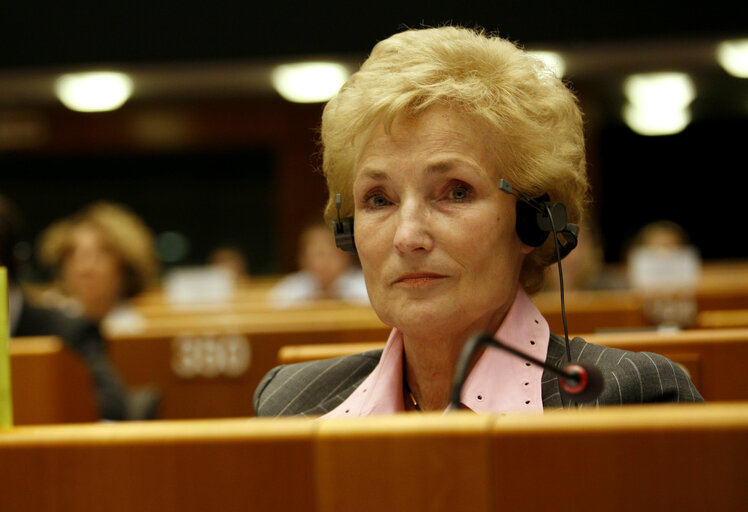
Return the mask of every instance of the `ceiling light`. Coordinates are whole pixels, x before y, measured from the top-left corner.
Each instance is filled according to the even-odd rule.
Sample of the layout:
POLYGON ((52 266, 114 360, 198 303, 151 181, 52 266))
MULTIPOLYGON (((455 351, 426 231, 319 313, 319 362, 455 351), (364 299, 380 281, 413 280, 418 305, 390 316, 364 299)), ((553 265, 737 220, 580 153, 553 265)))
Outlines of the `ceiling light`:
POLYGON ((726 41, 718 45, 717 52, 717 59, 721 66, 729 73, 734 76, 741 78, 748 78, 748 39, 726 41))
POLYGON ((55 82, 55 92, 62 103, 71 110, 82 112, 97 112, 114 110, 122 106, 132 94, 133 86, 132 80, 128 75, 117 72, 85 72, 61 75, 55 82))
POLYGON ((340 64, 329 62, 306 62, 304 63, 288 64, 277 66, 272 72, 272 83, 279 94, 289 101, 304 103, 323 102, 333 97, 347 79, 349 74, 347 68, 340 64))
POLYGON ((623 114, 624 120, 631 130, 641 135, 650 136, 670 135, 679 133, 684 130, 691 120, 690 110, 688 108, 674 109, 656 109, 651 106, 646 107, 630 104, 624 106, 623 114))
POLYGON ((668 135, 678 133, 684 129, 691 121, 690 105, 695 97, 695 87, 689 75, 677 72, 663 72, 632 75, 625 80, 624 87, 624 93, 630 102, 624 107, 623 114, 624 120, 631 129, 642 135, 668 135))
POLYGON ((628 99, 632 104, 642 106, 652 106, 662 108, 680 108, 687 107, 695 97, 695 88, 693 82, 688 74, 679 72, 662 72, 658 73, 651 73, 631 75, 627 78, 624 84, 624 91, 628 99))

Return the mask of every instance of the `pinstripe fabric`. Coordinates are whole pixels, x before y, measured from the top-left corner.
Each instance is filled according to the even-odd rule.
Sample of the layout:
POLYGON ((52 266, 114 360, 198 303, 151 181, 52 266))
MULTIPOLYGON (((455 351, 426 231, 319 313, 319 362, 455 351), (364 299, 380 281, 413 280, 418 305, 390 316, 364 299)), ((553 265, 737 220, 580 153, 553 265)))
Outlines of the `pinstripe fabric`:
POLYGON ((327 413, 345 400, 378 364, 382 349, 344 357, 280 366, 275 368, 265 375, 255 391, 254 408, 258 416, 300 415, 321 415, 327 413))
MULTIPOLYGON (((585 404, 584 407, 595 406, 649 403, 658 402, 685 402, 704 401, 685 371, 678 365, 661 355, 647 352, 632 352, 588 343, 580 338, 575 338, 570 341, 572 360, 594 363, 602 372, 604 379, 604 389, 594 404, 585 404)), ((574 406, 583 407, 569 402, 560 394, 558 378, 553 373, 545 371, 543 375, 542 390, 544 408, 553 408, 574 406)), ((557 367, 562 367, 567 363, 564 338, 555 335, 551 335, 546 362, 557 367)))
MULTIPOLYGON (((345 400, 377 365, 382 350, 375 350, 345 357, 280 366, 270 371, 259 384, 254 397, 254 408, 258 416, 301 415, 321 415, 327 413, 345 400)), ((637 353, 590 344, 579 338, 574 338, 570 343, 572 360, 595 363, 603 374, 605 383, 603 391, 596 402, 585 406, 596 406, 664 402, 690 402, 703 400, 682 368, 661 355, 645 352, 637 353)), ((559 381, 555 374, 546 370, 542 378, 543 409, 573 407, 578 405, 565 399, 559 392, 559 381)), ((546 361, 557 367, 562 367, 566 362, 564 338, 551 334, 546 361)))

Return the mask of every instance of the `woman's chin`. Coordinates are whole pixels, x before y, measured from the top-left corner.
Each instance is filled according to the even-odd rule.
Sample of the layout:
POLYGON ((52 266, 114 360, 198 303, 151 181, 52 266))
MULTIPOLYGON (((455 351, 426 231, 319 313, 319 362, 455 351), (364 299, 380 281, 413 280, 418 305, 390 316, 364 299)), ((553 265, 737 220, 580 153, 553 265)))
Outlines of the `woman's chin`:
POLYGON ((443 336, 449 332, 459 330, 458 326, 459 322, 456 314, 450 314, 449 308, 432 304, 416 303, 407 303, 388 308, 386 312, 380 313, 380 317, 384 323, 397 328, 404 333, 414 337, 427 336, 443 336))

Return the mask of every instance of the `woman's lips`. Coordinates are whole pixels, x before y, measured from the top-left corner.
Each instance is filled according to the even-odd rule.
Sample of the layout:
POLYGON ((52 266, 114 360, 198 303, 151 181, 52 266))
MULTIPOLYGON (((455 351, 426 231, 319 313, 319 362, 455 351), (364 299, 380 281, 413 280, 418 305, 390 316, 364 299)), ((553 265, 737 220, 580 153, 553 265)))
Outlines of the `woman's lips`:
POLYGON ((395 284, 402 284, 413 287, 422 287, 436 282, 447 277, 447 276, 435 273, 427 272, 415 272, 413 273, 409 273, 399 276, 395 282, 395 284))

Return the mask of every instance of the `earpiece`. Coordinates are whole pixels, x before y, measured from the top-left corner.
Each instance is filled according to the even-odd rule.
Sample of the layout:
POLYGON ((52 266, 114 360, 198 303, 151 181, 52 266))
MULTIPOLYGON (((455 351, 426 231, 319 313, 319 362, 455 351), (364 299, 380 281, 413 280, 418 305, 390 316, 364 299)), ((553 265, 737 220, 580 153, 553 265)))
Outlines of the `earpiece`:
POLYGON ((342 250, 348 252, 356 253, 354 234, 354 223, 352 217, 340 218, 341 198, 341 194, 337 193, 336 196, 336 200, 337 220, 333 220, 333 229, 336 246, 342 250))
POLYGON ((564 258, 577 246, 579 229, 577 224, 568 223, 567 210, 563 203, 551 202, 547 193, 535 199, 523 196, 514 191, 513 186, 504 179, 500 179, 499 187, 503 192, 513 195, 518 198, 516 209, 516 230, 521 241, 527 245, 537 247, 543 244, 550 233, 555 233, 559 244, 560 257, 564 258))

